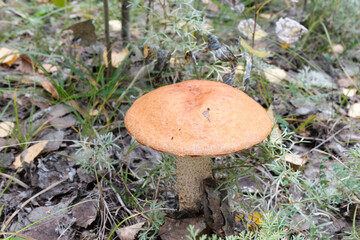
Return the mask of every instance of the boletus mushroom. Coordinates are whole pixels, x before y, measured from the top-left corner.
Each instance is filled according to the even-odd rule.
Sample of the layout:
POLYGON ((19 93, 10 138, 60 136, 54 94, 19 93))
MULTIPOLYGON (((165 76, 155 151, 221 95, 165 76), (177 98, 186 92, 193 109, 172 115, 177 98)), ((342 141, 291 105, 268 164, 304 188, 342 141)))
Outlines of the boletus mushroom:
POLYGON ((263 141, 271 131, 272 123, 265 109, 254 100, 243 92, 223 83, 204 80, 190 80, 158 88, 144 95, 135 101, 125 115, 125 125, 128 131, 140 144, 148 146, 158 151, 172 154, 176 156, 176 172, 179 201, 179 210, 198 211, 197 203, 203 195, 202 183, 204 179, 213 177, 212 170, 212 157, 216 157, 239 152, 263 141))

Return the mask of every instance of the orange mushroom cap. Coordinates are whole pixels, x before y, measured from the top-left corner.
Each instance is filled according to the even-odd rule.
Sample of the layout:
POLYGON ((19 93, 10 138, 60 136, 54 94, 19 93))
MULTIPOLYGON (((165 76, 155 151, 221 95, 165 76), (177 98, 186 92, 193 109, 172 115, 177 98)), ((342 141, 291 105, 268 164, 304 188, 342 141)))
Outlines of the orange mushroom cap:
POLYGON ((181 156, 219 156, 239 152, 263 141, 271 131, 272 123, 265 109, 245 93, 224 83, 204 80, 191 80, 161 87, 148 93, 136 100, 125 115, 125 125, 129 133, 140 143, 156 150, 181 156))

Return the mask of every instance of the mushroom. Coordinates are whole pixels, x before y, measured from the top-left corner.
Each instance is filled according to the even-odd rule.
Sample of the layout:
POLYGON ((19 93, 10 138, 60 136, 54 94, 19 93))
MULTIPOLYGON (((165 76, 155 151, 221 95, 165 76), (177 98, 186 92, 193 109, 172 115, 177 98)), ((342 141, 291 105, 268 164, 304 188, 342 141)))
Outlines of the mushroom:
POLYGON ((179 210, 198 211, 197 203, 203 195, 202 181, 207 178, 213 178, 212 169, 212 157, 222 156, 232 153, 236 153, 259 143, 263 141, 271 131, 272 123, 265 109, 245 93, 224 83, 204 80, 191 80, 161 87, 148 93, 136 100, 127 112, 125 118, 125 125, 128 131, 140 144, 148 146, 158 151, 172 154, 176 156, 176 172, 179 201, 179 210))

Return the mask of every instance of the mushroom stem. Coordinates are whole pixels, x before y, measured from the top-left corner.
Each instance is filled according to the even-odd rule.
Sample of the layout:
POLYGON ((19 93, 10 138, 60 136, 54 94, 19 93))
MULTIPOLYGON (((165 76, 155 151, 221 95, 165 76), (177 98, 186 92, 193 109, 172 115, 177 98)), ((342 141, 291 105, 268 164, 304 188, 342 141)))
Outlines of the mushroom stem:
POLYGON ((179 199, 179 211, 185 210, 198 211, 199 209, 197 205, 198 200, 202 197, 204 190, 202 186, 203 180, 209 177, 213 178, 212 173, 212 164, 211 157, 207 156, 203 157, 194 157, 186 156, 184 157, 176 156, 176 168, 177 184, 179 199))

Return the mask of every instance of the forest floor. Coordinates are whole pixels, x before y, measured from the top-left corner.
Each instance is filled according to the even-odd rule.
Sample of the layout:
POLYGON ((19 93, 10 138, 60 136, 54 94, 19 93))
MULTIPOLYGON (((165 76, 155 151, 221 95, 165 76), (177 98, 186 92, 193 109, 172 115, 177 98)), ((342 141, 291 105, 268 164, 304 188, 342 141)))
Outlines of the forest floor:
POLYGON ((305 0, 239 1, 212 0, 192 1, 133 1, 130 6, 129 43, 122 38, 121 5, 119 1, 109 1, 109 37, 111 44, 111 68, 106 55, 106 28, 103 1, 20 0, 0 1, 0 209, 1 236, 5 239, 207 239, 205 231, 211 239, 235 239, 360 239, 360 94, 360 54, 359 1, 309 1, 305 0), (273 131, 263 143, 239 153, 213 159, 213 170, 218 188, 209 190, 207 197, 217 204, 209 203, 212 214, 204 216, 189 212, 177 214, 178 201, 174 158, 137 143, 124 126, 125 113, 136 99, 156 88, 191 79, 203 79, 224 82, 243 91, 265 108, 273 121, 273 131), (227 48, 235 55, 243 54, 230 62, 216 55, 214 45, 209 44, 209 34, 220 41, 218 47, 227 48), (224 196, 229 206, 225 213, 219 196, 224 196), (215 216, 214 209, 223 211, 221 221, 215 216))

